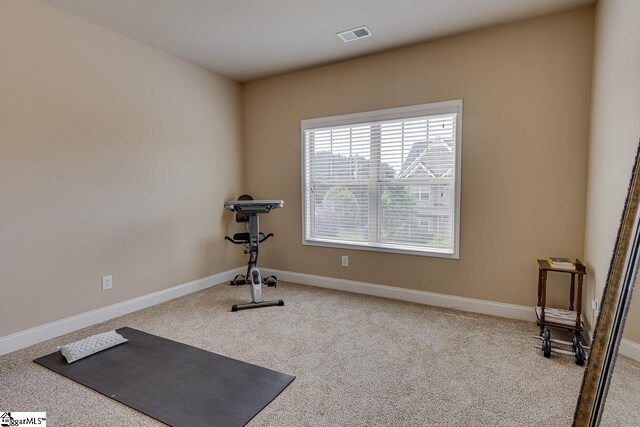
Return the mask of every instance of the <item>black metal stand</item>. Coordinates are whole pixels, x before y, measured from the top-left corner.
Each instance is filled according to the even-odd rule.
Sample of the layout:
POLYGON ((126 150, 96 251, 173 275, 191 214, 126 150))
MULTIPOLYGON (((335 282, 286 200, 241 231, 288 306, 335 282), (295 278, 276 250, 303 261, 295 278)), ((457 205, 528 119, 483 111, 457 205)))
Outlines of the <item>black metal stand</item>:
POLYGON ((249 200, 245 199, 232 202, 225 203, 225 208, 236 212, 236 221, 245 223, 248 232, 235 234, 233 238, 225 237, 225 239, 230 241, 235 244, 244 244, 248 249, 244 252, 249 254, 246 277, 241 281, 237 277, 229 284, 234 285, 247 284, 250 286, 252 302, 244 304, 236 304, 231 307, 233 312, 246 309, 274 306, 284 306, 284 301, 280 299, 278 300, 264 301, 262 293, 262 287, 263 283, 270 287, 275 287, 277 284, 277 277, 271 276, 263 281, 257 265, 259 243, 263 242, 273 235, 261 235, 259 231, 259 224, 258 213, 268 213, 275 208, 282 207, 283 201, 269 201, 249 200))
POLYGON ((281 298, 277 300, 273 300, 256 303, 255 302, 242 304, 236 304, 232 305, 232 312, 233 312, 245 309, 258 308, 262 307, 275 306, 284 306, 284 302, 281 298))

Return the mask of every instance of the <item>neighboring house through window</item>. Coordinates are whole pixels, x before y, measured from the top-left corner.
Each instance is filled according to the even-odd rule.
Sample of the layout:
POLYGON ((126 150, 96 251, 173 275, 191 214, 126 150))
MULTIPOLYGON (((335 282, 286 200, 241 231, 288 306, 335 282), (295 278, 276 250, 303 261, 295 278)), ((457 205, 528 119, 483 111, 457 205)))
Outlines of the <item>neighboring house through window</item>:
POLYGON ((450 257, 457 258, 459 245, 459 213, 462 101, 457 100, 407 107, 307 120, 302 120, 303 168, 303 244, 450 257))

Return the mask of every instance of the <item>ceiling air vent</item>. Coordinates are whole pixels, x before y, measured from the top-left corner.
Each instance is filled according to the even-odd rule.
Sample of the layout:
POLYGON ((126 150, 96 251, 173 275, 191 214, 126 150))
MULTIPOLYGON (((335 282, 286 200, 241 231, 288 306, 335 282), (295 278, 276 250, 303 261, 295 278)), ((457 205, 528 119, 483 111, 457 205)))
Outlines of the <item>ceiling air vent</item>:
POLYGON ((350 42, 355 40, 364 38, 369 37, 373 34, 371 32, 365 25, 360 27, 337 33, 337 36, 344 42, 350 42))

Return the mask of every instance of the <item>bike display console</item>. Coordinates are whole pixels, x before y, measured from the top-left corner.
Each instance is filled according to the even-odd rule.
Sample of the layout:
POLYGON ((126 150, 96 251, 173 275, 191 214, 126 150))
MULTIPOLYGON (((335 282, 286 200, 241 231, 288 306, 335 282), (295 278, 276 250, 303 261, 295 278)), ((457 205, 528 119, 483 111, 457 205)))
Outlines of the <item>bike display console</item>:
POLYGON ((228 201, 224 203, 224 208, 237 213, 248 214, 264 214, 269 213, 272 209, 283 208, 285 203, 281 200, 237 200, 233 201, 228 201))

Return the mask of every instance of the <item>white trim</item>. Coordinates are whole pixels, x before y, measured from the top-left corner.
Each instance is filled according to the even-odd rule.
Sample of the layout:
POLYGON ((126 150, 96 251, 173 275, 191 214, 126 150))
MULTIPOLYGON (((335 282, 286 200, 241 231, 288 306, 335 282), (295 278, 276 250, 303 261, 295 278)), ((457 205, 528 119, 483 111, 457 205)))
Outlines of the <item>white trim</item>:
POLYGON ((361 244, 345 243, 341 243, 336 241, 317 239, 305 239, 302 244, 306 246, 324 247, 338 249, 345 249, 365 251, 389 253, 420 256, 441 258, 454 259, 460 259, 455 253, 436 252, 424 250, 411 250, 409 245, 405 246, 397 245, 397 248, 390 244, 378 244, 375 246, 370 246, 365 243, 361 244))
POLYGON ((451 100, 393 108, 363 112, 317 118, 305 119, 301 120, 301 127, 302 131, 309 129, 347 125, 361 124, 382 121, 418 117, 429 115, 433 115, 455 113, 461 113, 462 109, 462 99, 451 100))
MULTIPOLYGON (((394 299, 422 304, 448 308, 527 321, 536 321, 534 307, 523 306, 429 292, 396 287, 392 286, 355 281, 266 268, 261 268, 262 276, 275 275, 281 280, 296 283, 344 291, 394 299)), ((618 353, 640 362, 640 344, 622 338, 618 353)), ((592 340, 592 331, 584 325, 590 343, 592 340)))
POLYGON ((445 101, 372 111, 301 120, 301 178, 302 246, 311 246, 406 254, 412 255, 452 259, 458 260, 460 256, 460 236, 461 188, 463 112, 463 98, 445 101), (307 196, 306 192, 307 166, 306 160, 307 156, 305 137, 305 130, 327 127, 350 126, 358 124, 377 123, 383 121, 420 117, 440 114, 456 114, 455 181, 454 236, 453 252, 451 254, 442 252, 412 249, 410 246, 388 247, 378 244, 364 244, 342 243, 338 241, 324 241, 320 239, 307 238, 307 196))
POLYGON ((621 341, 620 346, 618 352, 619 354, 630 358, 636 361, 640 361, 640 344, 631 341, 623 338, 621 341))
MULTIPOLYGON (((618 354, 640 362, 640 345, 632 341, 623 338, 620 343, 618 354)), ((592 330, 585 326, 585 330, 588 335, 590 346, 593 340, 593 335, 592 330)))
POLYGON ((402 288, 392 286, 355 281, 266 268, 261 268, 262 276, 276 275, 279 280, 320 287, 399 300, 478 313, 521 320, 536 321, 534 307, 524 306, 476 299, 402 288))
POLYGON ((210 287, 234 278, 236 274, 241 274, 245 267, 240 267, 229 270, 183 284, 87 312, 11 334, 0 338, 0 355, 12 352, 67 333, 93 325, 176 298, 210 287))

